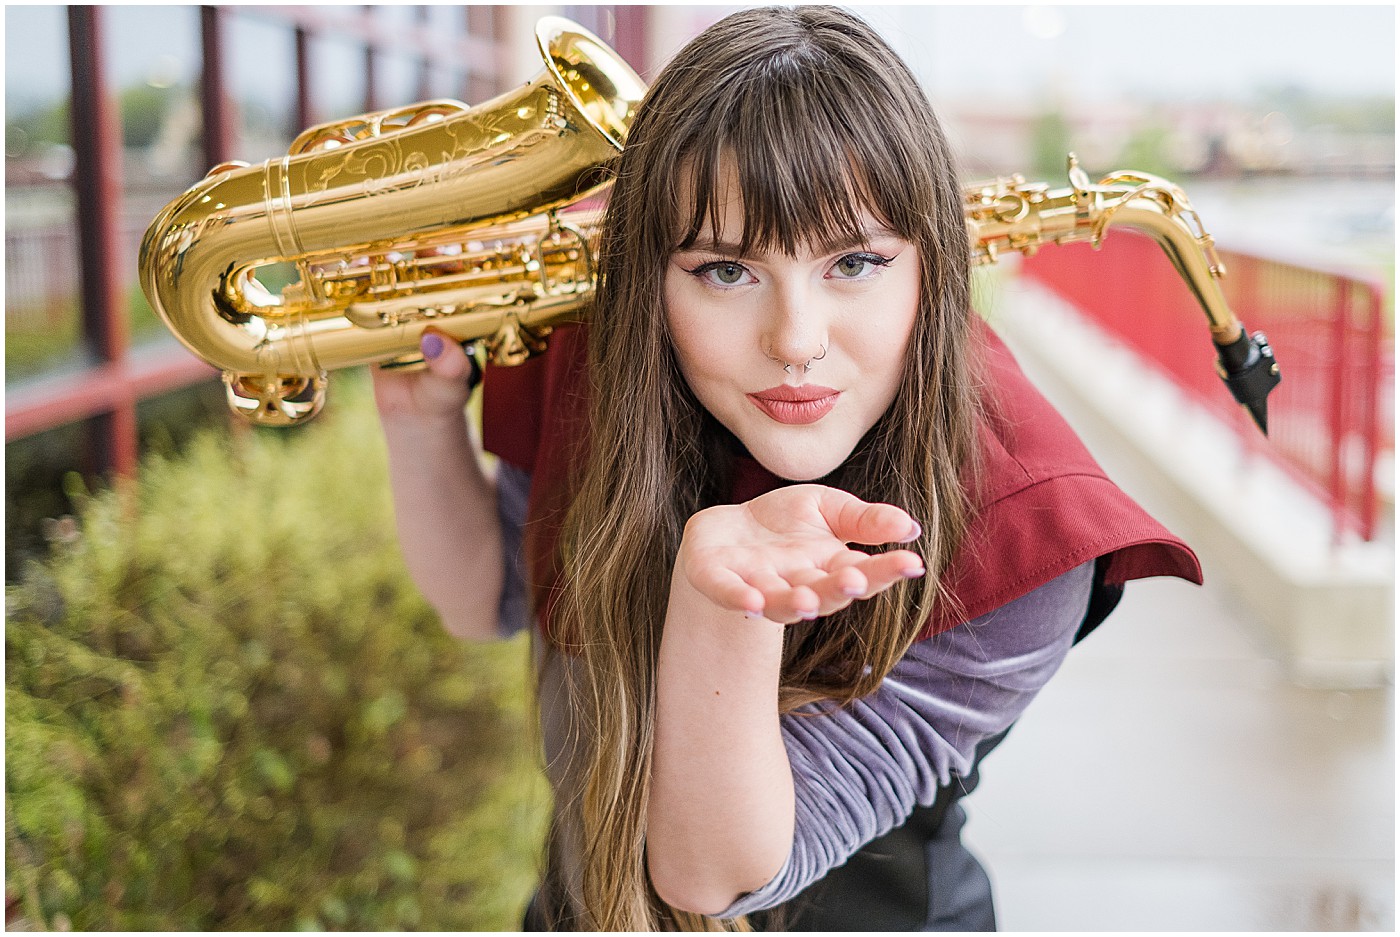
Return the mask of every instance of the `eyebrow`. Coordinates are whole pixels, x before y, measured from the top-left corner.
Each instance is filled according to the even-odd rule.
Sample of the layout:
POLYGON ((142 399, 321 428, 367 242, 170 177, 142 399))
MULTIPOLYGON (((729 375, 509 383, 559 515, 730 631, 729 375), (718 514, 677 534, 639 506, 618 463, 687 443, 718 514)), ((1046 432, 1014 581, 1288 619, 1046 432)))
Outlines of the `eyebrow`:
MULTIPOLYGON (((832 239, 817 246, 817 253, 829 253, 863 246, 872 241, 883 238, 900 237, 897 233, 883 225, 876 225, 869 228, 864 229, 861 235, 853 237, 847 234, 832 239)), ((676 249, 680 252, 709 252, 731 257, 741 256, 741 245, 735 242, 698 239, 694 243, 676 249)))

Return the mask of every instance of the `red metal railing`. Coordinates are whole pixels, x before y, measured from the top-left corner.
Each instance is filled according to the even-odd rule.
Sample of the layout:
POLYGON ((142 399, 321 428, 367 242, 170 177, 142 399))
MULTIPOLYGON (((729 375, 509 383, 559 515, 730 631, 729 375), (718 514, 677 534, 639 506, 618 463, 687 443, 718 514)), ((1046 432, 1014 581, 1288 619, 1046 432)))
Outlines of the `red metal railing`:
POLYGON ((1071 302, 1096 324, 1151 362, 1206 408, 1234 427, 1249 449, 1274 460, 1331 506, 1338 540, 1350 530, 1368 541, 1375 535, 1378 507, 1376 477, 1382 454, 1394 452, 1390 397, 1394 381, 1393 354, 1388 354, 1381 284, 1353 273, 1291 263, 1252 254, 1220 250, 1228 274, 1221 284, 1229 305, 1250 331, 1264 331, 1275 351, 1284 378, 1268 400, 1269 437, 1264 440, 1215 375, 1213 349, 1207 339, 1202 311, 1155 241, 1131 231, 1114 232, 1097 251, 1085 244, 1063 245, 1026 259, 1022 271, 1071 302))

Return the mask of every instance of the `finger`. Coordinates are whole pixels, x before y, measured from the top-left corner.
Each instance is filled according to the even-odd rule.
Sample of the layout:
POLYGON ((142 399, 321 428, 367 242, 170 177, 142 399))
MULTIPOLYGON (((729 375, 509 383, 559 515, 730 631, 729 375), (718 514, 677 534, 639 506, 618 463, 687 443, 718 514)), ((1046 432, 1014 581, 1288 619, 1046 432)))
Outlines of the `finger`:
POLYGON ((434 329, 427 329, 420 339, 420 349, 428 366, 427 373, 418 373, 419 381, 416 392, 421 404, 432 411, 449 412, 459 410, 464 406, 480 376, 476 363, 456 340, 434 329))
POLYGON ((898 550, 874 555, 857 554, 861 557, 853 566, 865 576, 867 583, 865 592, 862 598, 868 598, 888 588, 894 583, 923 576, 926 571, 924 563, 918 554, 905 550, 898 550))
POLYGON ((694 588, 720 607, 757 614, 763 611, 765 598, 762 592, 748 583, 731 569, 717 566, 704 566, 689 577, 694 588))
MULTIPOLYGON (((814 567, 793 572, 786 572, 782 575, 792 587, 800 586, 811 591, 817 598, 815 610, 805 606, 800 609, 799 618, 822 617, 833 613, 850 601, 852 597, 844 594, 840 583, 835 581, 833 574, 819 568, 814 567)), ((856 571, 852 571, 864 586, 864 578, 856 571)), ((837 575, 845 576, 841 571, 837 575)))
POLYGON ((819 497, 819 509, 833 534, 846 543, 878 544, 890 542, 910 543, 919 537, 922 531, 918 523, 905 510, 889 504, 866 502, 847 492, 831 488, 824 488, 819 497))
POLYGON ((789 622, 801 619, 810 620, 816 617, 820 608, 820 600, 815 591, 806 585, 797 584, 771 570, 760 570, 748 573, 744 577, 747 582, 762 593, 764 598, 763 615, 771 620, 789 622))
POLYGON ((818 596, 820 601, 820 614, 824 616, 832 614, 859 599, 868 597, 869 591, 868 577, 854 564, 825 573, 820 580, 808 584, 818 596))
POLYGON ((456 383, 465 379, 473 370, 473 364, 462 346, 455 340, 434 328, 427 328, 420 338, 420 351, 428 365, 430 373, 437 377, 456 383))

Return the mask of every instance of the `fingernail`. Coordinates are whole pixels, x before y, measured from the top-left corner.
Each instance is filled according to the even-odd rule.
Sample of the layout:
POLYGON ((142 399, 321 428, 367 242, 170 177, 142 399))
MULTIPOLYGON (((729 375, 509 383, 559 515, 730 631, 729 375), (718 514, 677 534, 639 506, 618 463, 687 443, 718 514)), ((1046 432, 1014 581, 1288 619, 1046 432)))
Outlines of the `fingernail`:
POLYGON ((852 586, 850 587, 846 587, 842 589, 842 593, 847 596, 853 597, 857 597, 863 594, 864 590, 861 588, 852 586))
POLYGON ((917 540, 922 534, 922 526, 916 521, 911 521, 912 529, 910 533, 899 542, 908 543, 917 540))
POLYGON ((434 359, 442 353, 444 346, 442 338, 435 333, 430 332, 423 335, 420 344, 421 351, 426 358, 430 360, 434 359))
POLYGON ((917 578, 925 574, 925 568, 921 567, 910 567, 903 570, 903 574, 905 577, 910 579, 917 578))
POLYGON ((812 611, 806 610, 801 610, 797 613, 799 618, 805 620, 815 620, 818 616, 818 612, 813 610, 812 611))

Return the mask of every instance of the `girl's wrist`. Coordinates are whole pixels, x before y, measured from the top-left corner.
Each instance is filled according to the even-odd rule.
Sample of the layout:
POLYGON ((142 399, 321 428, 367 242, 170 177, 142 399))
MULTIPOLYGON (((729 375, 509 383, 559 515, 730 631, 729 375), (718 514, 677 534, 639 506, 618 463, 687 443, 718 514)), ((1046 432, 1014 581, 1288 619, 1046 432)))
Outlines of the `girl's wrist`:
POLYGON ((780 651, 786 626, 750 612, 723 607, 695 587, 686 576, 682 560, 678 558, 673 574, 665 623, 666 631, 679 632, 689 641, 701 642, 716 649, 731 648, 747 655, 759 649, 776 648, 780 651))
POLYGON ((384 435, 392 443, 400 443, 416 446, 437 447, 443 445, 455 445, 470 437, 466 412, 445 412, 441 413, 420 413, 397 415, 385 415, 381 417, 381 424, 384 435))

